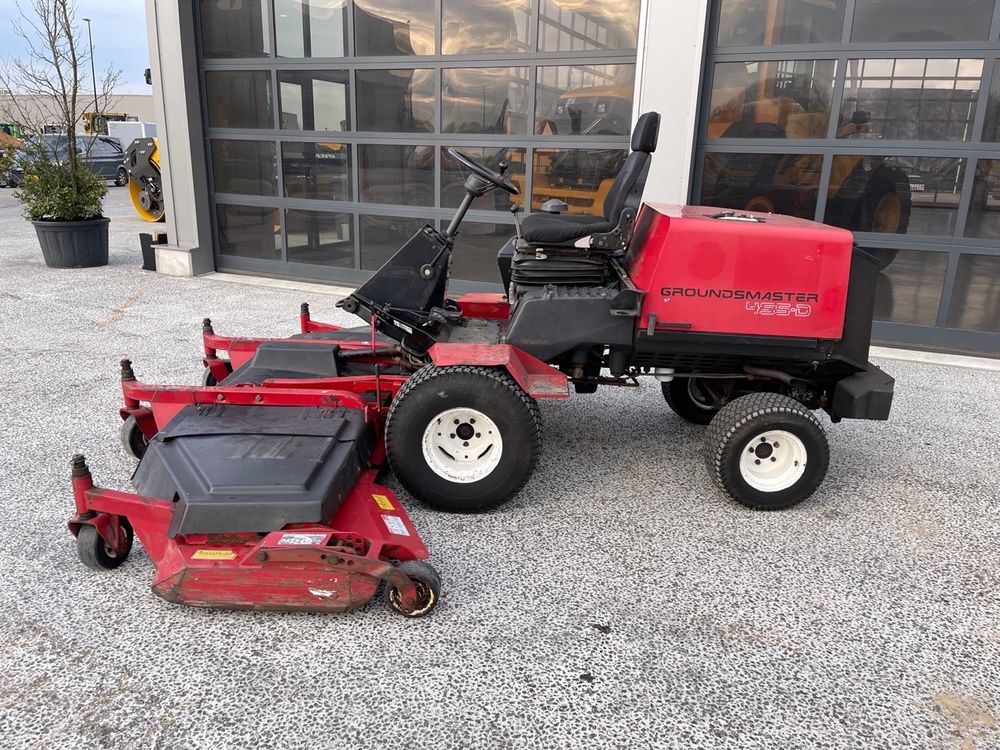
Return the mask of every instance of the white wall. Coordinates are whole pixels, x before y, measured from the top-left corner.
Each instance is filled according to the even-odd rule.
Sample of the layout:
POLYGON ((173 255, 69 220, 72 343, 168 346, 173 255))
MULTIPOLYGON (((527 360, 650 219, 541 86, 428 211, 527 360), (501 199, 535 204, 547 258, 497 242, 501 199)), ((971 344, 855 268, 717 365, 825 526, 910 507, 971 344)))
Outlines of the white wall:
POLYGON ((658 149, 654 156, 644 195, 646 200, 683 204, 689 202, 689 196, 708 10, 708 0, 643 0, 638 55, 636 114, 655 110, 662 115, 658 149))

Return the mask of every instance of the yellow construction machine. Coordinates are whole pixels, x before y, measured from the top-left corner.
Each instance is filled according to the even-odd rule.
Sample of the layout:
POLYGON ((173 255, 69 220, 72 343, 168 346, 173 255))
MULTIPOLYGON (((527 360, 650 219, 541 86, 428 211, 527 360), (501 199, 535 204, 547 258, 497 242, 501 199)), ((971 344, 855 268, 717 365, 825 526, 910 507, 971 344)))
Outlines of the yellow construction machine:
POLYGON ((129 176, 128 186, 131 199, 135 210, 142 219, 149 222, 161 222, 165 220, 165 213, 157 138, 141 138, 132 142, 126 150, 124 164, 129 176))

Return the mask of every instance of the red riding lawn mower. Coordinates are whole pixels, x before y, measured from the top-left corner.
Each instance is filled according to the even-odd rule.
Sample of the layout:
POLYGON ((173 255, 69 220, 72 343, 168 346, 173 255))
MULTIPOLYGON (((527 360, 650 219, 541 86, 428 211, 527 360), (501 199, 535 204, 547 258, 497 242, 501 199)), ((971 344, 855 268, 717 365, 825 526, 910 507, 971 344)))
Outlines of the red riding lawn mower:
POLYGON ((410 494, 433 508, 456 512, 480 511, 504 502, 528 482, 540 453, 542 429, 537 401, 637 384, 638 377, 657 378, 669 407, 690 422, 706 425, 705 454, 711 476, 726 493, 746 507, 773 510, 793 506, 813 494, 826 475, 830 449, 815 410, 824 409, 832 419, 888 419, 895 381, 867 361, 877 265, 847 231, 784 216, 642 203, 641 196, 658 133, 659 115, 642 115, 632 139, 632 150, 606 201, 604 217, 566 215, 558 200, 525 219, 498 257, 505 294, 469 294, 452 301, 447 295, 448 273, 459 228, 473 200, 497 188, 518 195, 514 182, 455 150, 450 155, 469 170, 465 199, 445 232, 425 227, 339 306, 368 322, 362 328, 344 329, 314 321, 303 304, 300 334, 282 340, 218 336, 207 319, 204 324, 205 378, 201 387, 158 387, 137 382, 130 361, 123 362, 123 444, 141 461, 133 477, 136 495, 95 488, 81 456, 73 459, 77 514, 70 523, 83 561, 93 567, 116 567, 130 550, 133 530, 158 566, 153 591, 169 600, 188 604, 242 608, 341 610, 362 605, 385 580, 389 605, 410 617, 427 613, 438 600, 440 584, 412 525, 392 491, 375 483, 378 468, 387 462, 410 494))

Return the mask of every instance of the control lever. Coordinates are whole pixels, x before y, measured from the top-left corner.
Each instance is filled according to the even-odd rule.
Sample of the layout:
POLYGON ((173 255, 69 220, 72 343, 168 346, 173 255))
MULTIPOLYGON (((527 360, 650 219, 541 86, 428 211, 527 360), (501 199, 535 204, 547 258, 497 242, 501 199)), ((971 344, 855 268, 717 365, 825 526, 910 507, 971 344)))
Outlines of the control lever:
POLYGON ((519 214, 522 209, 522 207, 516 204, 511 206, 510 211, 514 217, 516 229, 516 246, 519 251, 528 247, 522 235, 521 222, 520 224, 519 214))
POLYGON ((503 177, 508 170, 510 165, 507 161, 501 160, 498 164, 498 173, 503 177))

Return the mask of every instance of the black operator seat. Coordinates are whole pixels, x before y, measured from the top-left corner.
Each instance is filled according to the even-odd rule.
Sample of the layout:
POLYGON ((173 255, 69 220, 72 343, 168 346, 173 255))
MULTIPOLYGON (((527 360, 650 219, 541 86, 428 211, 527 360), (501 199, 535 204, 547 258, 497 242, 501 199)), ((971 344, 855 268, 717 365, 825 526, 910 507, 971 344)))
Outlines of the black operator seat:
POLYGON ((649 112, 640 116, 632 134, 631 152, 616 179, 605 201, 602 217, 591 216, 538 213, 531 214, 522 221, 522 236, 529 245, 550 245, 570 244, 589 235, 609 232, 619 225, 622 213, 627 206, 638 210, 651 161, 651 155, 656 151, 660 121, 660 115, 655 112, 649 112))

